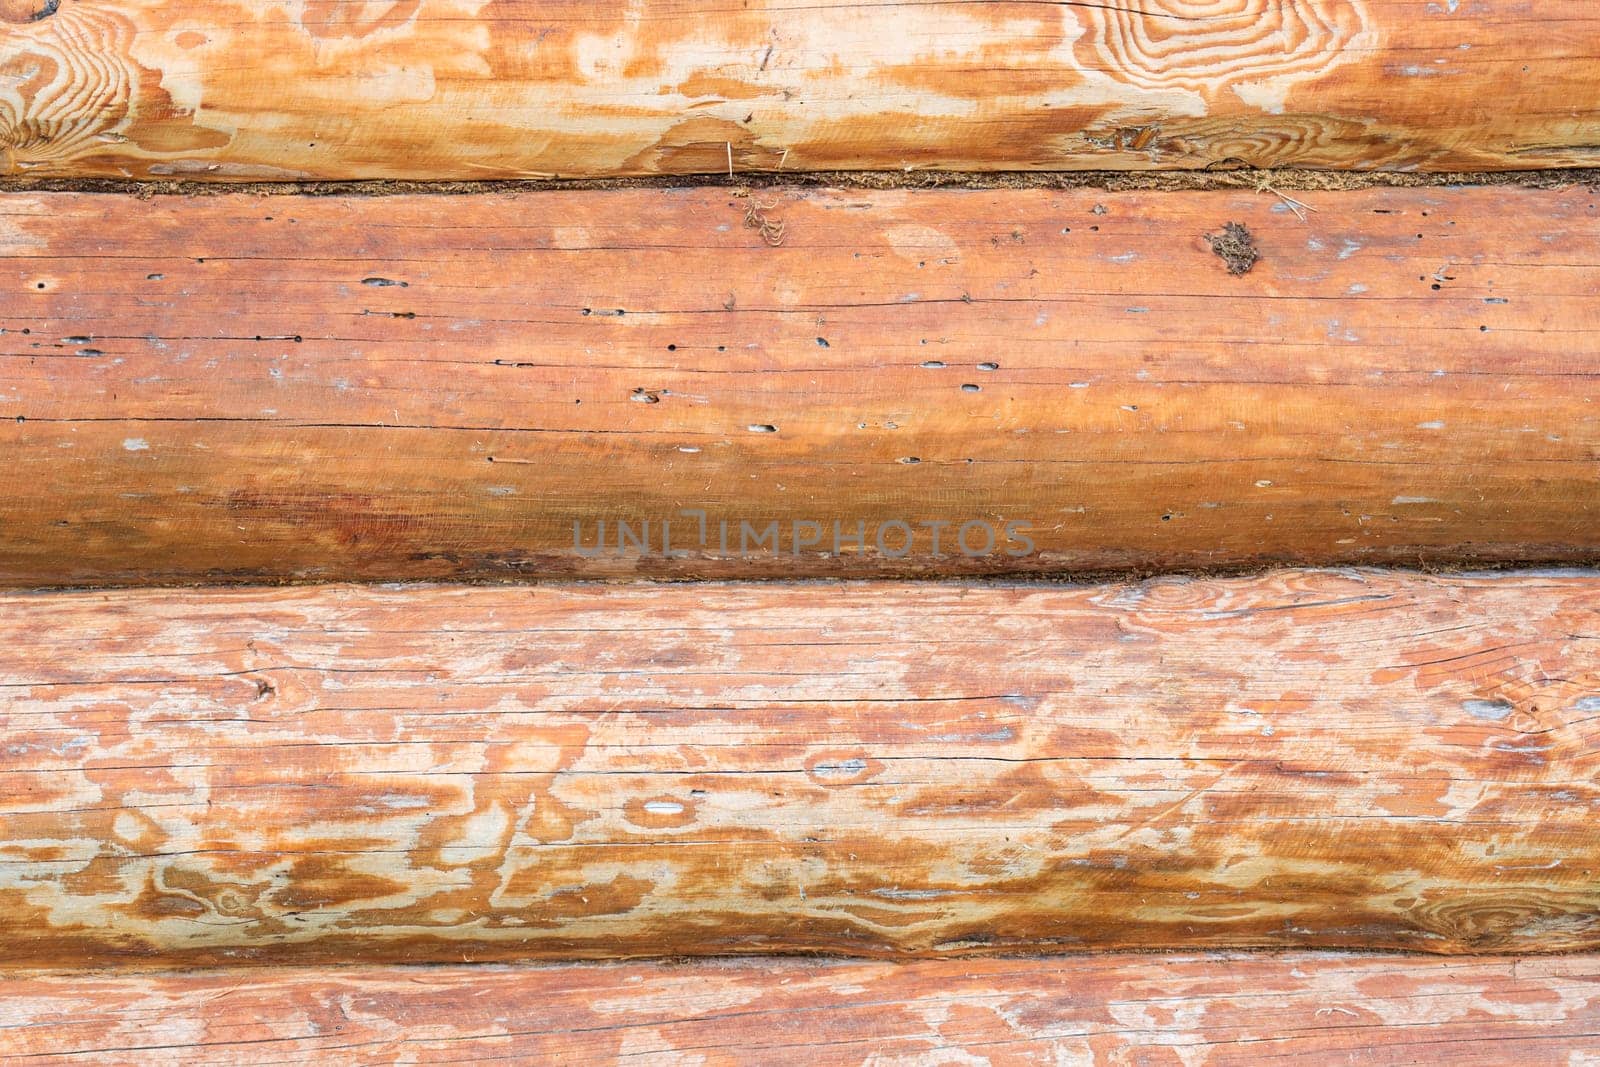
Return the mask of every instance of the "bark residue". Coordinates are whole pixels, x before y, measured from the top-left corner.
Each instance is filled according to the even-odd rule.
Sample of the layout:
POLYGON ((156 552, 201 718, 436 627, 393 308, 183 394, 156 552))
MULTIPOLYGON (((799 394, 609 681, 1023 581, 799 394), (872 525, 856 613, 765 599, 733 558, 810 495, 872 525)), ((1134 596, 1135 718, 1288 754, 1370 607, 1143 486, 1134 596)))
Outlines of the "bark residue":
POLYGON ((1230 274, 1241 275, 1249 273, 1260 258, 1260 253, 1248 228, 1243 224, 1229 221, 1220 233, 1212 234, 1207 237, 1213 252, 1224 261, 1230 274))

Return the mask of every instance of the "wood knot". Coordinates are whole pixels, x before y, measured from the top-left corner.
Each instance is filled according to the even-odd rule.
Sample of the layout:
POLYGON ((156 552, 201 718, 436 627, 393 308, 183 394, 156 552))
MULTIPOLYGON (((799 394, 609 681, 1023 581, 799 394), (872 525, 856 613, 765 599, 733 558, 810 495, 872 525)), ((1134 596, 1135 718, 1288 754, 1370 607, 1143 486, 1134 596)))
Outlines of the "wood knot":
POLYGON ((22 24, 42 21, 57 12, 61 0, 0 0, 0 21, 16 24, 22 24))

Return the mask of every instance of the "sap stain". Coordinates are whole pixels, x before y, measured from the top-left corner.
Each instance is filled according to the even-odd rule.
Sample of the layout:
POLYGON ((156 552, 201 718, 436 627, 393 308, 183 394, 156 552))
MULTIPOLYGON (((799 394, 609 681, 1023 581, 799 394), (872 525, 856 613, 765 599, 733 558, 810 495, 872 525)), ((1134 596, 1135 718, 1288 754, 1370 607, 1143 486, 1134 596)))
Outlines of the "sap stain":
POLYGON ((58 11, 60 0, 0 0, 0 22, 23 24, 38 22, 50 17, 58 11))

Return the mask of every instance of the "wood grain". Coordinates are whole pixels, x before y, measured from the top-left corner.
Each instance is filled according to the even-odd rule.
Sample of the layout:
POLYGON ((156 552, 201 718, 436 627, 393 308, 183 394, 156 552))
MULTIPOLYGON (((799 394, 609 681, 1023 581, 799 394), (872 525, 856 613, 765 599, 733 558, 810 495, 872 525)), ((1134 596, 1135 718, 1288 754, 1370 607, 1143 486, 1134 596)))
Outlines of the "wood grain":
POLYGON ((1298 954, 1275 958, 1234 955, 1171 957, 1134 956, 912 963, 769 960, 657 964, 243 970, 122 976, 72 975, 0 981, 0 1063, 58 1063, 255 1065, 291 1062, 346 1064, 389 1062, 660 1063, 959 1064, 1256 1066, 1281 1062, 1569 1067, 1600 1054, 1600 958, 1454 960, 1298 954))
POLYGON ((1305 222, 1270 194, 1000 191, 755 193, 700 189, 511 194, 470 197, 158 198, 134 208, 119 196, 19 193, 0 210, 0 583, 13 586, 206 580, 821 576, 1244 567, 1265 563, 1588 562, 1599 552, 1600 211, 1587 190, 1426 189, 1310 194, 1305 222), (1263 257, 1248 274, 1234 277, 1206 240, 1231 220, 1247 224, 1263 257), (744 222, 753 210, 785 231, 777 248, 744 222), (1026 524, 1028 543, 1004 535, 1011 522, 1026 524))
POLYGON ((198 6, 173 0, 5 0, 0 5, 0 168, 22 176, 237 179, 488 179, 831 169, 1123 169, 1304 166, 1367 169, 1513 169, 1600 164, 1600 11, 1568 0, 1150 0, 1124 4, 1003 2, 877 3, 842 0, 713 4, 703 0, 218 0, 198 6))
POLYGON ((1290 571, 1266 577, 1083 587, 883 584, 326 588, 101 592, 0 597, 0 753, 0 964, 66 967, 149 961, 407 962, 823 951, 895 957, 1128 948, 1272 947, 1551 952, 1599 946, 1600 574, 1433 578, 1385 572, 1290 571))

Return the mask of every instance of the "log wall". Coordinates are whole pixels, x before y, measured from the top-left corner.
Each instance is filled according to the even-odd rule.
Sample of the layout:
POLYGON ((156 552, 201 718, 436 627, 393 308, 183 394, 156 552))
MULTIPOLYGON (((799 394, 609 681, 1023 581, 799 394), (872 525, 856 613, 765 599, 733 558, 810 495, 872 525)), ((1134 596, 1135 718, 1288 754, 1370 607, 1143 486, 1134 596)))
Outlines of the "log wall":
POLYGON ((627 0, 0 0, 0 1060, 8 1064, 444 1060, 1000 1063, 1600 1063, 1600 841, 1600 571, 1554 569, 1438 576, 1319 565, 1590 565, 1596 560, 1600 236, 1593 188, 1370 188, 1350 172, 1535 171, 1600 165, 1600 10, 1571 0, 1136 0, 1120 3, 627 0), (1285 562, 1303 569, 1132 584, 250 585, 458 579, 979 577, 1256 568, 1285 562), (432 196, 377 183, 326 196, 103 197, 89 179, 267 182, 533 179, 623 188, 432 196), (1173 195, 1044 190, 1066 172, 1258 169, 1256 190, 1173 195), (885 192, 737 186, 742 176, 858 170, 885 192), (907 193, 924 170, 1045 173, 962 191, 907 193), (1345 172, 1295 180, 1347 191, 1282 191, 1278 167, 1345 172), (727 189, 602 179, 726 175, 727 189), (23 590, 190 583, 227 589, 23 590))

